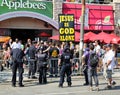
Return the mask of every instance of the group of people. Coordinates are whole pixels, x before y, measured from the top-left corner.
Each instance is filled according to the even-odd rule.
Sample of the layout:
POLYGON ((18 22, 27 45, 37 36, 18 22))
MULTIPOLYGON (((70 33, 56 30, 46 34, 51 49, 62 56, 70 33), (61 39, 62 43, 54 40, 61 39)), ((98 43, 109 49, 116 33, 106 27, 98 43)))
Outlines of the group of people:
POLYGON ((71 72, 71 65, 72 65, 70 60, 73 58, 73 54, 72 54, 74 46, 71 45, 71 47, 68 43, 66 44, 61 44, 60 46, 54 42, 53 43, 51 42, 41 41, 37 42, 35 41, 31 41, 30 38, 24 46, 22 43, 22 41, 20 41, 17 39, 13 42, 11 38, 10 41, 7 43, 3 45, 4 52, 4 58, 5 64, 7 68, 11 68, 12 70, 13 75, 12 76, 12 86, 15 87, 16 85, 16 76, 17 70, 18 68, 19 76, 19 86, 22 87, 24 86, 22 82, 23 80, 23 75, 24 69, 23 67, 24 63, 28 64, 28 69, 29 67, 28 74, 28 78, 36 79, 36 72, 40 73, 39 74, 39 79, 38 77, 39 83, 40 84, 45 84, 47 83, 47 79, 46 75, 48 68, 50 72, 50 77, 58 77, 59 69, 58 67, 61 67, 60 78, 60 85, 58 86, 62 87, 63 81, 64 83, 65 72, 67 72, 67 76, 69 76, 68 81, 68 85, 71 86, 71 76, 70 78, 71 72), (69 67, 69 70, 66 71, 66 67, 67 68, 69 67), (59 59, 60 57, 61 61, 57 59, 59 59), (66 52, 66 55, 62 55, 65 54, 66 52), (70 66, 67 65, 69 65, 70 62, 70 66), (65 62, 62 61, 64 60, 65 62))
POLYGON ((82 62, 83 70, 85 78, 85 83, 82 85, 88 85, 90 86, 90 90, 93 90, 92 77, 94 78, 95 86, 96 86, 96 90, 99 90, 99 80, 97 74, 97 68, 98 66, 101 67, 101 71, 103 71, 103 74, 105 78, 107 81, 107 87, 106 85, 105 89, 111 89, 113 84, 114 86, 116 83, 116 82, 112 80, 112 73, 114 68, 117 64, 115 63, 117 63, 116 56, 116 49, 118 49, 114 46, 116 45, 108 44, 103 45, 102 49, 100 45, 99 46, 99 41, 95 41, 94 43, 90 43, 89 46, 86 44, 84 44, 84 52, 82 58, 82 62), (94 53, 94 57, 93 55, 94 53))
MULTIPOLYGON (((69 87, 71 87, 72 83, 71 77, 73 66, 74 63, 78 62, 80 66, 79 60, 73 60, 74 56, 75 58, 79 58, 79 45, 76 45, 76 46, 71 42, 63 43, 59 45, 54 42, 53 43, 51 42, 41 41, 37 42, 35 41, 31 41, 29 38, 24 46, 21 40, 20 42, 17 38, 13 43, 11 39, 3 48, 7 47, 8 48, 4 50, 8 52, 7 53, 3 52, 8 55, 9 54, 9 59, 13 60, 12 61, 11 64, 12 74, 13 72, 12 79, 12 86, 15 87, 16 85, 16 73, 18 68, 19 76, 19 86, 21 87, 25 86, 23 84, 23 74, 24 70, 23 65, 24 62, 27 62, 29 70, 28 71, 28 78, 36 79, 37 78, 35 74, 37 72, 39 72, 39 79, 38 77, 39 84, 46 84, 47 82, 47 76, 46 78, 48 67, 50 72, 50 77, 57 77, 59 72, 60 76, 59 87, 63 87, 64 79, 66 75, 67 77, 67 82, 69 87), (60 67, 60 72, 58 68, 58 67, 60 67)), ((113 48, 111 44, 109 44, 103 45, 103 48, 100 46, 98 41, 95 41, 95 43, 90 43, 88 44, 84 43, 83 51, 82 62, 83 72, 85 77, 85 81, 84 85, 88 85, 90 86, 90 90, 93 90, 92 77, 94 78, 97 91, 99 90, 99 80, 97 76, 97 66, 102 67, 104 74, 105 78, 108 82, 107 89, 111 89, 114 82, 112 82, 112 71, 115 65, 116 57, 116 48, 113 48), (102 62, 102 65, 99 63, 102 62)), ((7 59, 6 64, 10 62, 7 59)), ((77 67, 78 70, 79 68, 79 66, 75 66, 77 67)), ((7 57, 4 58, 8 58, 8 56, 7 57)), ((8 64, 8 68, 9 66, 9 64, 8 64)))

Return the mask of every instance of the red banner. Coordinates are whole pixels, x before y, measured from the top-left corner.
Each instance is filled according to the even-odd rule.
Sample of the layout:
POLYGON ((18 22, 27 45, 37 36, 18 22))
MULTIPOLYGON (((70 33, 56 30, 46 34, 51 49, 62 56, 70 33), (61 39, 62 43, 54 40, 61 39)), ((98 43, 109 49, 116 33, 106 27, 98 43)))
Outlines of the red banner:
MULTIPOLYGON (((104 30, 102 31, 107 30, 114 30, 114 16, 113 7, 109 5, 88 5, 87 3, 86 8, 87 10, 88 8, 88 12, 86 12, 86 17, 85 17, 87 21, 84 22, 87 23, 88 23, 86 27, 85 25, 85 30, 104 30), (86 18, 88 15, 88 19, 86 18)), ((81 11, 82 7, 81 9, 81 4, 74 4, 68 3, 64 3, 63 6, 63 14, 74 14, 74 19, 75 27, 74 25, 75 29, 75 30, 79 30, 80 28, 80 23, 81 11)))

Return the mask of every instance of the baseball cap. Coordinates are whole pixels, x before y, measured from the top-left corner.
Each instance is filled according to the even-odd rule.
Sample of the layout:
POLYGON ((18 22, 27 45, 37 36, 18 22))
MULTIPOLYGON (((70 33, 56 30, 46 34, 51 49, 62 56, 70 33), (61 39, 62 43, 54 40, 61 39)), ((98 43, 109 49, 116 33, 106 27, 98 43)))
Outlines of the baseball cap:
POLYGON ((106 44, 105 47, 110 47, 111 49, 111 44, 106 44))

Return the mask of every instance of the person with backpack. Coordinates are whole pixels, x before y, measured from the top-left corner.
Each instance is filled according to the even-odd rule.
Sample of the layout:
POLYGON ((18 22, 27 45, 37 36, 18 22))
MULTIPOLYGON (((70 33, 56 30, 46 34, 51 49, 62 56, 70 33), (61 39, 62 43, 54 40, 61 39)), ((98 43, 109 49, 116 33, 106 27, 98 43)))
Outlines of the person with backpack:
POLYGON ((99 91, 99 86, 98 88, 99 84, 97 74, 97 66, 99 61, 99 57, 98 56, 94 51, 94 45, 92 44, 91 43, 89 47, 90 49, 88 63, 88 77, 89 81, 90 91, 93 91, 93 89, 92 76, 94 78, 95 86, 96 86, 96 90, 99 91))

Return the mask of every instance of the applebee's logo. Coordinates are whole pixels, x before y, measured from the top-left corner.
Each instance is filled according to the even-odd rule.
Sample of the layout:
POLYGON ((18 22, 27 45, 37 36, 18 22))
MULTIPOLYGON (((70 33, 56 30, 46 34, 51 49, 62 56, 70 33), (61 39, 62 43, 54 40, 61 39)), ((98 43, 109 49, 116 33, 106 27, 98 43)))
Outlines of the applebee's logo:
POLYGON ((46 9, 46 4, 43 2, 30 2, 30 0, 18 0, 20 1, 16 0, 10 0, 12 1, 6 0, 2 0, 1 4, 0 5, 1 6, 6 6, 10 9, 14 8, 16 10, 19 8, 27 8, 32 9, 30 8, 37 9, 46 9))
MULTIPOLYGON (((95 24, 96 24, 95 28, 96 30, 100 30, 102 25, 105 26, 107 26, 110 25, 108 26, 112 25, 112 23, 110 21, 110 16, 106 16, 103 21, 99 20, 97 20, 95 24)), ((111 26, 111 27, 112 27, 113 26, 111 26)))

